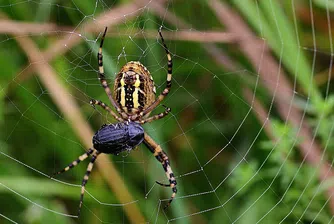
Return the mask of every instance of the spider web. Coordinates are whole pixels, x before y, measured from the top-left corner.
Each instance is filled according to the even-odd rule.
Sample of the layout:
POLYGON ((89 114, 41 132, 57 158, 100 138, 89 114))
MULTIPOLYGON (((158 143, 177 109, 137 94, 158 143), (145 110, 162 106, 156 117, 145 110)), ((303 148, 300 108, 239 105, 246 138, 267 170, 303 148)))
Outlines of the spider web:
MULTIPOLYGON (((333 59, 332 26, 333 3, 327 0, 299 1, 193 1, 162 0, 158 1, 98 1, 87 3, 79 1, 24 1, 6 0, 0 3, 1 13, 0 62, 3 73, 1 80, 1 101, 2 133, 0 153, 1 163, 0 191, 1 199, 0 219, 10 223, 73 223, 77 217, 81 183, 89 161, 84 161, 72 170, 50 179, 50 174, 63 168, 91 147, 92 134, 104 123, 115 123, 114 119, 100 108, 93 109, 89 104, 91 98, 110 104, 97 78, 97 52, 104 27, 109 27, 103 50, 104 66, 111 87, 118 70, 128 61, 139 61, 146 66, 154 78, 158 94, 166 87, 167 59, 157 31, 160 26, 173 59, 173 77, 172 90, 162 104, 172 108, 171 114, 163 119, 144 125, 145 130, 167 153, 177 180, 178 194, 168 210, 162 210, 172 193, 171 189, 159 187, 154 181, 167 182, 161 164, 142 146, 128 154, 100 157, 88 181, 79 223, 322 223, 332 223, 334 211, 332 174, 333 143, 331 139, 333 130, 332 63, 333 59)), ((152 114, 165 111, 161 104, 152 114)))

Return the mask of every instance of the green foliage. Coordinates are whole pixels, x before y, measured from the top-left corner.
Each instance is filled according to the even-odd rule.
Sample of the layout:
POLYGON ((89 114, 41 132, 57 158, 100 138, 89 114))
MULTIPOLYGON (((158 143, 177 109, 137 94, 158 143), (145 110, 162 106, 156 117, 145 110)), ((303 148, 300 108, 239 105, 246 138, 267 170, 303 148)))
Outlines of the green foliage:
MULTIPOLYGON (((280 112, 282 105, 276 105, 278 95, 272 96, 264 85, 271 80, 264 80, 257 69, 245 55, 237 41, 213 44, 219 51, 232 58, 239 67, 230 72, 207 53, 208 45, 199 41, 189 41, 180 35, 182 31, 194 32, 225 31, 225 27, 213 13, 206 1, 173 1, 167 0, 165 14, 156 14, 152 8, 156 1, 152 1, 146 5, 124 15, 125 20, 110 27, 103 47, 104 65, 106 75, 110 84, 121 67, 128 61, 141 61, 150 71, 155 81, 158 94, 164 89, 167 70, 167 60, 157 31, 160 26, 169 37, 180 37, 181 41, 165 38, 173 58, 173 88, 163 104, 172 108, 172 115, 143 127, 156 140, 167 153, 178 182, 178 195, 169 210, 163 213, 162 208, 171 191, 155 184, 155 180, 166 181, 165 174, 160 164, 143 145, 126 156, 109 156, 148 223, 177 223, 330 223, 332 216, 328 194, 334 183, 333 178, 320 179, 322 164, 311 165, 299 147, 305 139, 301 134, 301 126, 307 124, 311 132, 311 136, 320 146, 322 163, 334 159, 333 120, 334 97, 332 93, 331 74, 332 47, 328 30, 312 30, 319 25, 317 21, 327 21, 327 9, 332 10, 330 1, 313 0, 314 20, 307 22, 299 10, 308 9, 310 1, 270 0, 266 1, 232 0, 227 3, 242 18, 259 40, 264 40, 275 59, 294 87, 290 90, 278 87, 277 91, 292 91, 293 99, 287 99, 283 109, 297 109, 303 115, 299 126, 294 126, 289 120, 291 114, 284 118, 280 112), (268 114, 268 120, 260 120, 258 107, 245 97, 246 87, 255 93, 250 95, 260 103, 268 114), (317 83, 317 77, 321 74, 326 74, 326 85, 317 83), (167 13, 172 13, 180 19, 174 25, 167 13), (156 36, 152 38, 150 34, 155 32, 156 36)), ((52 99, 51 93, 39 78, 35 65, 46 61, 31 62, 15 38, 29 37, 42 52, 53 46, 57 41, 73 31, 73 36, 80 32, 81 42, 55 57, 49 64, 59 77, 62 84, 76 101, 86 121, 96 130, 104 123, 116 122, 102 110, 95 110, 88 104, 91 97, 110 104, 97 78, 97 52, 104 27, 95 19, 108 11, 134 2, 125 0, 91 1, 19 1, 5 0, 0 3, 2 15, 15 22, 46 24, 52 23, 58 26, 55 32, 25 33, 2 33, 0 37, 0 65, 1 71, 0 90, 0 214, 19 223, 74 223, 79 221, 65 215, 76 214, 80 192, 80 186, 87 163, 80 164, 76 168, 53 179, 48 176, 63 167, 83 153, 85 149, 83 142, 75 133, 73 126, 52 99), (85 23, 92 23, 97 26, 95 33, 86 30, 85 23), (28 70, 35 70, 27 76, 28 70)), ((124 210, 127 205, 119 206, 116 195, 95 167, 88 183, 80 223, 129 223, 128 218, 124 210)), ((164 107, 160 106, 152 114, 162 112, 164 107)), ((110 22, 120 18, 105 17, 110 22)))

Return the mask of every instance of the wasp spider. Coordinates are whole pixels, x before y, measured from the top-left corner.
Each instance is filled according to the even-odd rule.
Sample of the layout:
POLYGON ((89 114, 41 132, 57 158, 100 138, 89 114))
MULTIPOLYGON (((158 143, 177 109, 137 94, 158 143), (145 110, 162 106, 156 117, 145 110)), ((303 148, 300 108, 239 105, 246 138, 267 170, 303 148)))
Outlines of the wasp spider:
POLYGON ((172 59, 161 32, 161 27, 159 33, 164 48, 167 55, 168 64, 168 68, 166 87, 156 99, 156 90, 153 79, 146 67, 139 62, 135 61, 129 62, 121 68, 115 79, 114 84, 113 93, 109 86, 104 73, 102 48, 107 29, 106 27, 102 37, 98 54, 99 75, 99 79, 112 105, 118 111, 116 113, 104 103, 98 100, 90 100, 92 106, 98 105, 110 113, 119 123, 104 125, 99 129, 93 137, 93 148, 91 148, 85 153, 62 170, 54 174, 55 175, 65 172, 74 167, 82 161, 91 156, 91 159, 81 185, 81 194, 78 215, 79 216, 83 201, 85 186, 88 180, 95 161, 100 153, 114 154, 118 154, 123 151, 129 151, 138 145, 143 142, 161 164, 170 183, 166 184, 155 182, 160 185, 171 188, 173 193, 170 199, 163 209, 165 209, 170 205, 177 193, 176 182, 168 157, 162 149, 144 130, 141 125, 164 117, 170 112, 170 108, 165 107, 165 111, 159 114, 149 117, 149 113, 157 107, 160 103, 168 94, 171 88, 172 70, 172 59))

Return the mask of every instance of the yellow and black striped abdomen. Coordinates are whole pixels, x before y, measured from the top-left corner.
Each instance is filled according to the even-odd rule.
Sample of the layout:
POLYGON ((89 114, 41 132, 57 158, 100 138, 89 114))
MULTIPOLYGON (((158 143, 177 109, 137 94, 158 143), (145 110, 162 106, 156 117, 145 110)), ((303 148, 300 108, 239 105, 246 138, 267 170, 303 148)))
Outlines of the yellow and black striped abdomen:
POLYGON ((120 72, 116 75, 114 86, 114 97, 118 103, 126 113, 131 114, 135 114, 145 109, 154 102, 156 92, 153 79, 146 67, 139 62, 135 62, 131 61, 121 68, 120 72))

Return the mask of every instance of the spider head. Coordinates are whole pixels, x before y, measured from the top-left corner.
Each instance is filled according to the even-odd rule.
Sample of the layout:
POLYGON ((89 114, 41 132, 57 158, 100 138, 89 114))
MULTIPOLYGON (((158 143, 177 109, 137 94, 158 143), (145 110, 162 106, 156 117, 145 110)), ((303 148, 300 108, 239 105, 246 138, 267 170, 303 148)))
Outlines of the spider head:
POLYGON ((134 85, 137 79, 136 76, 137 73, 133 71, 127 71, 123 73, 124 75, 123 77, 125 85, 132 85, 130 86, 134 85))

